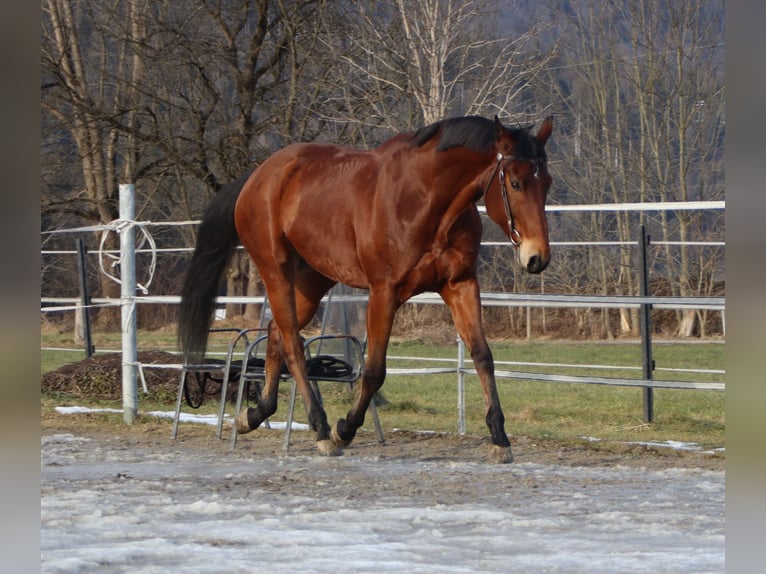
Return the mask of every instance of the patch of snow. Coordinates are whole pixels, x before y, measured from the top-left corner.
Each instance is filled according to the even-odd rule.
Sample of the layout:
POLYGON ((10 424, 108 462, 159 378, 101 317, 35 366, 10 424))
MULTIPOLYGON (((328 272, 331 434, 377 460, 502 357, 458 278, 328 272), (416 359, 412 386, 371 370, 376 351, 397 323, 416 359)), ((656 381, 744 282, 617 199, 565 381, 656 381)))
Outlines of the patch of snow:
MULTIPOLYGON (((119 409, 103 408, 94 408, 78 406, 56 406, 55 411, 61 414, 113 413, 122 413, 123 411, 119 409)), ((218 419, 218 415, 204 415, 181 412, 179 421, 183 423, 188 423, 212 425, 217 425, 218 419)), ((138 415, 169 419, 173 419, 175 415, 174 411, 141 411, 138 415)), ((270 421, 271 429, 282 430, 286 429, 286 422, 270 421)), ((309 430, 309 425, 302 423, 292 422, 292 430, 309 430)), ((230 415, 224 415, 224 421, 230 423, 234 420, 230 415)))
MULTIPOLYGON (((628 445, 645 446, 651 448, 666 448, 675 450, 699 452, 703 454, 713 454, 725 452, 725 448, 721 447, 705 450, 701 446, 696 443, 678 441, 670 440, 665 441, 631 441, 617 443, 628 445)), ((603 440, 598 438, 589 436, 582 436, 581 439, 590 442, 600 442, 603 440)))

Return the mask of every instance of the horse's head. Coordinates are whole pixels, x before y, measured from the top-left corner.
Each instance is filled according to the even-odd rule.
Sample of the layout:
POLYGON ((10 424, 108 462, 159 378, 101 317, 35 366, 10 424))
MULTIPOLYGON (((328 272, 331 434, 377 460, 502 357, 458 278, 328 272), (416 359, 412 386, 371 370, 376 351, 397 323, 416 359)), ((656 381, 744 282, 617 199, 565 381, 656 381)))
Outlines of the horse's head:
POLYGON ((497 161, 485 197, 485 204, 489 217, 499 225, 519 252, 520 263, 529 273, 540 273, 547 267, 550 257, 550 250, 545 205, 548 190, 552 182, 548 171, 544 146, 552 131, 552 117, 545 118, 536 135, 532 135, 531 128, 505 128, 495 115, 497 161))

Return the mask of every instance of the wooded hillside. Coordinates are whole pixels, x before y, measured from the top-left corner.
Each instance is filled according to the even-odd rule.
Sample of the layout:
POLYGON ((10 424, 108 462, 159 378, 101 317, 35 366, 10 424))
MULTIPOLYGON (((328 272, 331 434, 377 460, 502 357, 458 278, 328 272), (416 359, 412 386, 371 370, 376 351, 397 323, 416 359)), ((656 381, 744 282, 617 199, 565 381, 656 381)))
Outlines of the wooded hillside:
MULTIPOLYGON (((247 172, 277 149, 295 141, 330 141, 368 149, 398 133, 453 115, 499 116, 507 124, 530 125, 553 113, 556 126, 547 150, 554 183, 548 200, 551 204, 724 200, 724 3, 719 0, 609 2, 583 1, 398 0, 353 2, 322 0, 44 0, 41 20, 42 158, 41 229, 50 230, 116 220, 118 183, 136 183, 138 220, 173 221, 196 219, 221 186, 247 172)), ((487 248, 482 253, 482 289, 489 290, 633 295, 639 292, 635 248, 617 245, 560 247, 543 277, 531 277, 514 269, 511 249, 487 248)), ((724 212, 679 211, 667 213, 571 213, 550 215, 551 241, 636 241, 640 222, 657 241, 723 241, 724 212)), ((723 295, 724 250, 720 247, 662 244, 651 249, 652 279, 666 295, 723 295)), ((637 318, 627 313, 571 311, 550 312, 546 326, 604 338, 637 331, 637 318)), ((78 293, 74 258, 45 257, 41 271, 42 295, 70 296, 78 293)), ((685 335, 719 333, 720 321, 701 312, 667 312, 667 331, 685 335)), ((161 256, 151 293, 177 295, 188 253, 161 256)), ((257 293, 258 276, 242 255, 228 273, 228 294, 257 293)), ((173 227, 156 232, 157 247, 194 246, 194 227, 173 227)), ((118 296, 119 288, 93 270, 93 294, 118 296)), ((511 333, 525 328, 523 310, 510 310, 500 318, 511 333)), ((72 249, 72 236, 44 236, 44 249, 72 249)), ((172 310, 142 318, 146 325, 173 321, 172 310)), ((486 237, 497 240, 500 231, 489 224, 486 237)), ((93 233, 86 238, 93 249, 99 238, 93 233)), ((104 311, 101 322, 114 320, 104 311)))

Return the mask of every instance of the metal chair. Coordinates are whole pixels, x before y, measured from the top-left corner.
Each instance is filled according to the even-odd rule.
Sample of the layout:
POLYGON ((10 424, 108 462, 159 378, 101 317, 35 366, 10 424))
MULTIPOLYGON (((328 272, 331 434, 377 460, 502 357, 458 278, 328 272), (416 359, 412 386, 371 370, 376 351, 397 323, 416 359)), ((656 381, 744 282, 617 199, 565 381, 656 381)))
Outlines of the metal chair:
POLYGON ((171 438, 176 440, 181 416, 181 407, 185 397, 188 405, 193 408, 198 408, 204 400, 206 382, 211 381, 221 384, 221 407, 217 423, 216 438, 221 440, 226 396, 228 384, 238 380, 241 374, 241 362, 234 359, 236 349, 239 344, 249 345, 248 334, 262 329, 212 328, 210 332, 211 337, 223 333, 233 334, 229 341, 225 359, 206 356, 201 362, 192 364, 186 363, 181 368, 178 393, 171 433, 171 438), (190 375, 194 375, 200 387, 200 401, 196 405, 191 399, 188 385, 190 375), (218 373, 220 378, 215 377, 218 373))

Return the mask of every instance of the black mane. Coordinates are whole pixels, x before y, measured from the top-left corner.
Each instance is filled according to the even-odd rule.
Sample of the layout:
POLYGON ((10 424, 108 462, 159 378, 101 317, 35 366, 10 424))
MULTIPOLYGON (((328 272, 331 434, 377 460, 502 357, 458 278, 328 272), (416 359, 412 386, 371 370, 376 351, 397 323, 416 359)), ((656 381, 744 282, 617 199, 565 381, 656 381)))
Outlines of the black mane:
POLYGON ((443 151, 455 147, 462 147, 479 152, 487 152, 492 150, 497 132, 493 121, 477 116, 467 116, 465 117, 458 117, 441 120, 419 129, 412 136, 413 145, 418 148, 438 135, 439 141, 436 151, 443 151))
MULTIPOLYGON (((435 122, 419 129, 412 134, 411 141, 415 147, 420 147, 435 137, 439 138, 436 150, 443 151, 455 147, 464 147, 473 151, 484 153, 492 151, 496 140, 496 129, 494 121, 478 116, 467 116, 450 118, 435 122)), ((524 160, 545 160, 545 154, 544 150, 532 135, 529 129, 521 128, 507 128, 515 140, 514 153, 516 158, 524 160)))

